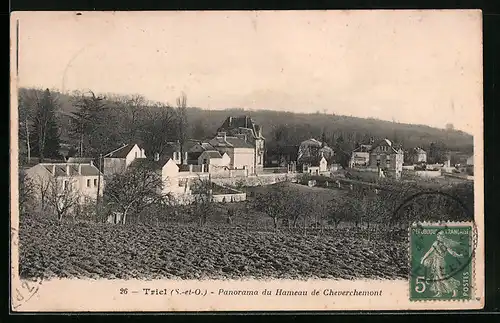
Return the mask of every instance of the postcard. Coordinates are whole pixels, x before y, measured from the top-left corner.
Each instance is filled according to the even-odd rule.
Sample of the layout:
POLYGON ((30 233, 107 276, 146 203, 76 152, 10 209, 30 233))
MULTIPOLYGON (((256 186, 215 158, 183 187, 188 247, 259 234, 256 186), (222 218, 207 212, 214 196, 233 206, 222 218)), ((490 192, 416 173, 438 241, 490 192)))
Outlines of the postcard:
POLYGON ((11 212, 11 310, 17 312, 110 312, 247 311, 456 310, 484 308, 483 106, 482 15, 480 10, 329 10, 317 11, 14 12, 11 16, 11 212))

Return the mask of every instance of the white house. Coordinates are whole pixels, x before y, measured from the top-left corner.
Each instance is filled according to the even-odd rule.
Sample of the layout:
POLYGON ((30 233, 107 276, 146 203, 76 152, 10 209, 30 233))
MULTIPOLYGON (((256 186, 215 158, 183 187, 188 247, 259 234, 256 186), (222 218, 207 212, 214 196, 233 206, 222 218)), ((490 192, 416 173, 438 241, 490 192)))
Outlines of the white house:
POLYGON ((121 147, 110 152, 103 156, 104 164, 103 170, 105 175, 110 175, 121 172, 125 171, 128 166, 136 159, 140 158, 145 159, 146 157, 144 149, 140 147, 136 144, 128 144, 121 147))
POLYGON ((410 153, 410 160, 415 164, 422 163, 426 163, 427 161, 427 155, 426 151, 419 147, 415 147, 410 153))
POLYGON ((213 150, 208 150, 202 152, 198 158, 198 165, 202 165, 208 169, 208 172, 215 172, 229 168, 231 163, 231 160, 228 154, 226 153, 221 154, 219 151, 213 150))
POLYGON ((163 184, 163 188, 162 193, 167 194, 171 193, 176 194, 180 194, 189 193, 189 188, 185 185, 180 185, 179 178, 179 167, 176 163, 172 158, 159 158, 158 153, 153 160, 142 158, 137 158, 130 164, 130 168, 142 166, 146 167, 152 170, 157 172, 161 177, 163 184))
POLYGON ((255 150, 254 146, 243 138, 232 136, 227 136, 225 132, 219 132, 216 137, 208 142, 211 148, 206 147, 205 150, 217 150, 222 155, 227 154, 230 160, 229 164, 229 168, 234 169, 248 169, 248 174, 254 174, 257 170, 255 166, 255 150))
POLYGON ((32 180, 35 186, 35 194, 38 198, 42 198, 43 190, 57 189, 58 194, 62 194, 66 188, 79 199, 80 203, 96 199, 98 191, 100 196, 103 194, 104 182, 103 174, 91 162, 87 164, 67 163, 40 163, 30 168, 25 171, 26 176, 32 180))
POLYGON ((322 156, 318 158, 316 157, 309 159, 303 163, 303 171, 304 173, 308 173, 314 175, 318 175, 320 174, 328 171, 328 163, 325 157, 323 156, 322 156))
POLYGON ((244 115, 240 116, 228 116, 221 126, 217 131, 219 133, 225 133, 229 137, 236 137, 242 139, 254 149, 253 156, 254 159, 252 164, 248 168, 253 173, 258 173, 262 171, 264 166, 265 139, 262 133, 262 127, 259 125, 252 119, 249 116, 244 115))

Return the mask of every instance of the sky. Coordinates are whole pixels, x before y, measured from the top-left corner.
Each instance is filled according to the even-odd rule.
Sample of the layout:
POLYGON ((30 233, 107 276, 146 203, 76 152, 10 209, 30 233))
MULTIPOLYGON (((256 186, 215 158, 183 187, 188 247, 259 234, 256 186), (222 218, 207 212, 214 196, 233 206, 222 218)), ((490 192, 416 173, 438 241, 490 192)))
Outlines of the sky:
POLYGON ((13 14, 12 19, 19 19, 19 73, 16 79, 18 86, 52 88, 67 91, 90 89, 100 93, 141 94, 152 100, 173 103, 182 91, 187 94, 188 105, 208 109, 244 108, 250 110, 265 109, 298 112, 323 112, 442 127, 451 122, 458 129, 473 133, 482 122, 482 24, 480 11, 368 11, 341 11, 153 12, 85 12, 78 16, 75 12, 22 12, 13 14))

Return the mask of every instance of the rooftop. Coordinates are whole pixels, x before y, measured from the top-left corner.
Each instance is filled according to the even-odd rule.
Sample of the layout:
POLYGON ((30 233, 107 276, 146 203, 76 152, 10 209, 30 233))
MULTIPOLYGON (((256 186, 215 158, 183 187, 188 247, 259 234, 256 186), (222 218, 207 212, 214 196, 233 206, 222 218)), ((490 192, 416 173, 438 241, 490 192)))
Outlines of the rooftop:
POLYGON ((114 150, 104 155, 104 157, 111 158, 126 158, 127 156, 135 145, 136 144, 126 144, 121 147, 114 150))
POLYGON ((96 167, 90 164, 76 163, 44 163, 38 164, 45 168, 52 175, 56 177, 64 176, 68 176, 67 170, 69 170, 69 176, 98 176, 100 172, 96 167))

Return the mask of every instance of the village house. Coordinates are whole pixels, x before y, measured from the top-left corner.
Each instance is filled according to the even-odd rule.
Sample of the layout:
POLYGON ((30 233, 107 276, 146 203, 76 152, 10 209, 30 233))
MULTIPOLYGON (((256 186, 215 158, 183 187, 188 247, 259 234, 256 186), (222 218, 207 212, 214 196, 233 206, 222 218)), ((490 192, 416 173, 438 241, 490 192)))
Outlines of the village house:
POLYGON ((388 139, 383 139, 373 146, 370 152, 370 156, 369 167, 374 168, 395 172, 396 177, 400 177, 402 172, 402 168, 404 159, 404 154, 402 150, 394 147, 392 142, 388 139))
POLYGON ((417 147, 409 151, 409 158, 410 162, 414 164, 425 163, 427 162, 427 155, 426 151, 419 147, 417 147))
POLYGON ((257 171, 255 161, 255 147, 251 143, 246 140, 245 135, 227 136, 226 132, 219 132, 215 137, 207 143, 222 154, 227 154, 230 159, 229 168, 234 169, 244 169, 248 170, 248 174, 255 174, 257 171))
POLYGON ((372 148, 372 144, 361 144, 356 148, 352 151, 350 160, 349 165, 350 168, 359 167, 365 167, 369 165, 370 159, 370 152, 372 148))
POLYGON ((239 117, 229 116, 223 123, 216 132, 221 133, 225 133, 229 137, 236 137, 242 139, 251 145, 254 150, 253 155, 253 163, 250 165, 251 173, 257 173, 262 172, 264 166, 265 144, 265 139, 262 134, 262 127, 258 125, 248 116, 237 116, 239 117))
POLYGON ((143 167, 153 171, 160 175, 163 183, 162 194, 171 194, 175 195, 184 194, 189 194, 189 187, 186 182, 184 185, 180 185, 179 176, 179 167, 176 163, 172 158, 166 157, 161 158, 157 152, 152 159, 142 158, 138 158, 133 161, 129 166, 130 170, 139 167, 143 167))
POLYGON ((221 154, 218 150, 207 150, 202 152, 198 158, 198 165, 203 165, 207 172, 211 173, 215 173, 219 171, 225 170, 229 168, 231 164, 231 160, 228 154, 226 153, 221 154))
POLYGON ((97 198, 98 190, 100 196, 103 194, 104 182, 103 174, 91 163, 40 163, 30 168, 25 171, 26 176, 32 180, 36 188, 35 194, 39 200, 41 198, 42 190, 56 189, 58 194, 63 194, 67 190, 78 197, 79 203, 88 202, 97 198))
POLYGON ((103 156, 104 165, 103 169, 104 175, 112 175, 112 174, 124 172, 129 165, 136 159, 145 159, 146 157, 144 149, 140 147, 136 144, 126 144, 121 147, 110 152, 103 156))
POLYGON ((314 175, 319 175, 323 174, 328 171, 328 163, 325 157, 323 156, 319 156, 321 157, 311 157, 306 159, 308 160, 303 160, 303 171, 304 173, 308 173, 314 175))
POLYGON ((333 166, 335 154, 333 149, 327 146, 327 144, 312 138, 302 142, 299 147, 297 157, 297 167, 303 171, 312 167, 320 167, 320 161, 324 158, 327 164, 326 170, 317 170, 320 172, 324 171, 328 171, 328 167, 333 166))

